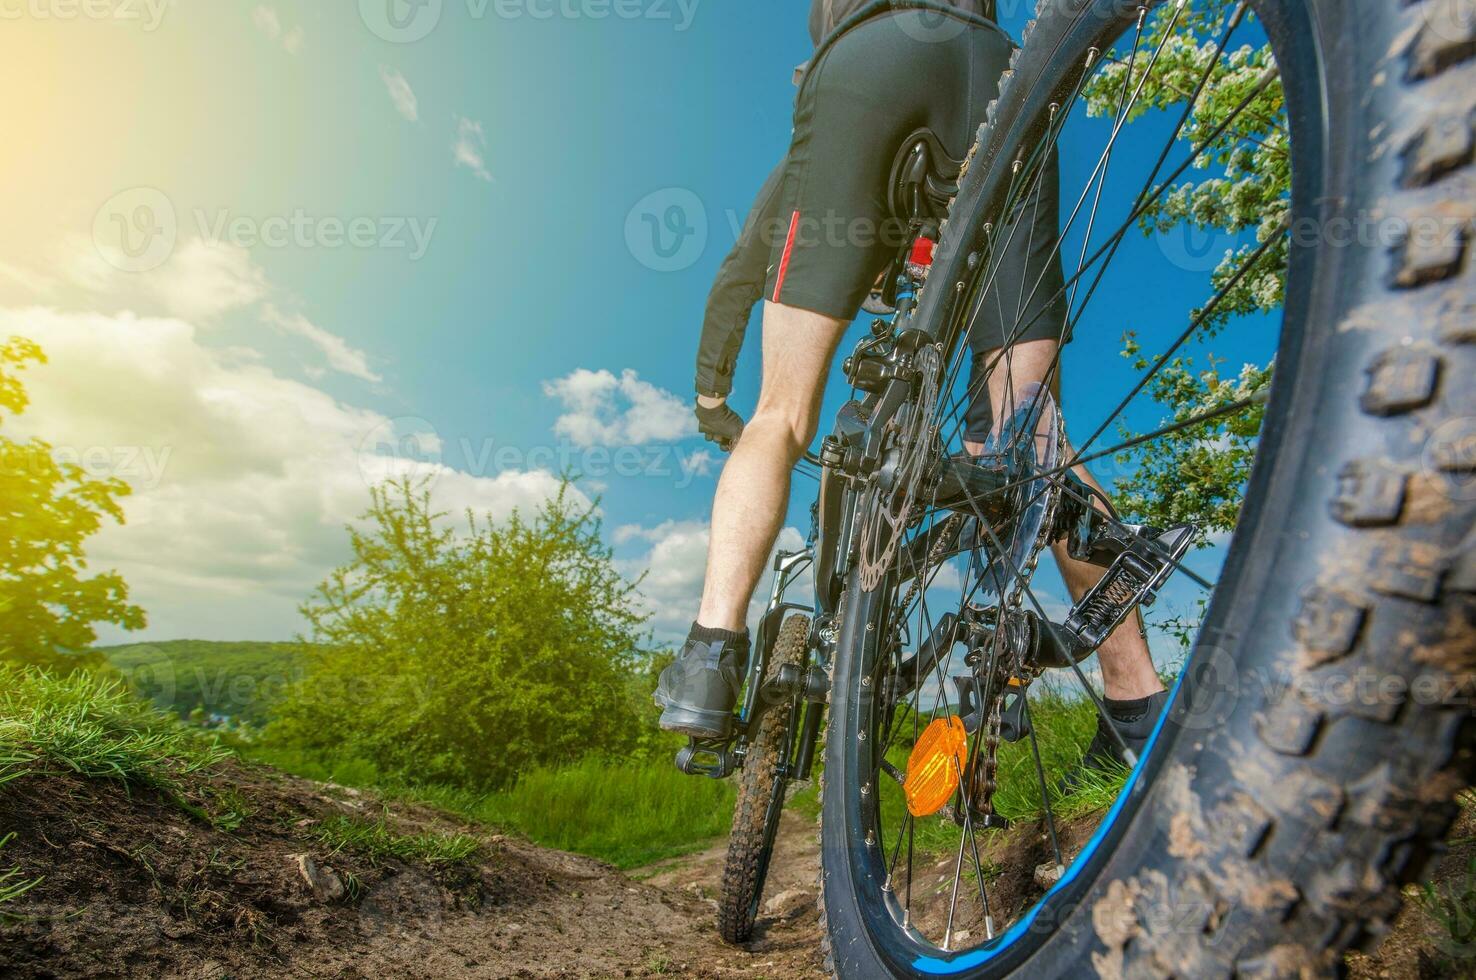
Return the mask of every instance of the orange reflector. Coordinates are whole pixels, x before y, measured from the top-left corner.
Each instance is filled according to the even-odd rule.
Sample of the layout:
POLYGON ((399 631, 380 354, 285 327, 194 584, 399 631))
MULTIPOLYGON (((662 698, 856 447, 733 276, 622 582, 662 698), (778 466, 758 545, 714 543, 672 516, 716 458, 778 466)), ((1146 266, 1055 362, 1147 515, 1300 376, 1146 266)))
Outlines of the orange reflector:
POLYGON ((964 767, 967 745, 967 734, 961 719, 955 716, 933 720, 922 732, 909 756, 903 789, 910 813, 918 818, 938 812, 948 802, 958 788, 960 773, 964 767))

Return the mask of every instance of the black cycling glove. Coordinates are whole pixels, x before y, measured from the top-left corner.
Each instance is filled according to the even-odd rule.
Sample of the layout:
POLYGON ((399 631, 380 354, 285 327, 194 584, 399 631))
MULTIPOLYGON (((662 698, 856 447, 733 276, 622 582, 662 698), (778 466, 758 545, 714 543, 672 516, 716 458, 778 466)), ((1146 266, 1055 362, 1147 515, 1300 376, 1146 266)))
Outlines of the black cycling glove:
POLYGON ((694 408, 700 432, 710 441, 716 443, 723 452, 730 452, 744 429, 744 420, 725 403, 716 407, 708 408, 698 403, 694 408))

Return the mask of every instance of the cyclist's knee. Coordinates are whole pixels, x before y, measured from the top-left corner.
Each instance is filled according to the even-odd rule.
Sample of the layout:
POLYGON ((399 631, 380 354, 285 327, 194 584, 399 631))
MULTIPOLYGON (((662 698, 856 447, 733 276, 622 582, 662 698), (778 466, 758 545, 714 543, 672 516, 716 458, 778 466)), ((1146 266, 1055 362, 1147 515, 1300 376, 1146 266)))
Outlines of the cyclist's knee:
POLYGON ((754 429, 767 433, 780 444, 791 461, 797 461, 812 441, 818 426, 817 413, 808 407, 761 400, 752 418, 746 425, 746 431, 754 429))

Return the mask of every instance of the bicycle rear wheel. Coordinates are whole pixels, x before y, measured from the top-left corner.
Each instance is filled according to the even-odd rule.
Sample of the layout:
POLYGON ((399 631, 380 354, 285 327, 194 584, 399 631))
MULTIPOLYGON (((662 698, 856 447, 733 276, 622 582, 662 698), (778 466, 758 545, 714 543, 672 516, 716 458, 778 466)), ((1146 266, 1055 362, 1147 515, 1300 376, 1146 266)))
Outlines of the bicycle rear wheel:
MULTIPOLYGON (((1208 303, 1188 305, 1148 351, 1107 417, 1055 466, 1038 446, 1054 410, 1034 388, 1008 457, 1010 492, 1047 485, 1003 508, 988 499, 943 505, 922 479, 914 507, 887 526, 907 529, 890 567, 868 568, 865 533, 843 606, 831 700, 822 819, 823 904, 832 966, 841 976, 942 975, 1277 976, 1333 972, 1344 950, 1380 934, 1454 816, 1453 797, 1474 775, 1469 710, 1445 699, 1476 662, 1476 489, 1473 290, 1465 255, 1476 207, 1471 116, 1476 105, 1476 26, 1447 0, 1220 0, 1136 6, 1111 0, 1044 0, 972 157, 912 325, 937 342, 939 373, 912 404, 927 404, 934 423, 903 428, 938 440, 892 450, 923 454, 912 472, 964 448, 963 415, 972 398, 963 352, 974 312, 999 289, 989 280, 1064 146, 1085 158, 1062 160, 1064 299, 1079 338, 1098 322, 1104 296, 1131 296, 1147 320, 1164 313, 1157 290, 1195 258, 1163 248, 1158 271, 1124 243, 1151 201, 1165 200, 1202 154, 1228 166, 1240 152, 1290 168, 1284 218, 1230 243, 1208 303), (948 805, 917 815, 904 788, 910 754, 930 723, 969 713, 949 691, 955 670, 972 679, 986 712, 1007 702, 1013 672, 988 669, 995 648, 968 643, 957 623, 995 625, 1023 611, 1058 620, 1037 594, 1036 564, 1055 533, 1049 516, 1026 520, 1030 500, 1066 501, 1065 463, 1116 458, 1131 449, 1141 453, 1117 478, 1118 499, 1212 527, 1230 517, 1236 528, 1213 575, 1191 556, 1173 562, 1177 576, 1202 578, 1208 603, 1166 714, 1113 802, 1064 827, 1042 759, 1065 750, 1039 722, 994 769, 981 762, 1000 728, 976 727, 954 759, 958 783, 948 805), (1198 410, 1152 423, 1132 399, 1155 388, 1189 344, 1248 323, 1269 306, 1280 307, 1269 402, 1263 375, 1214 386, 1198 410), (1133 500, 1123 486, 1170 492, 1154 447, 1181 434, 1250 445, 1255 463, 1235 500, 1133 500), (1194 111, 1167 113, 1138 101, 1149 91, 1177 92, 1194 111), (1263 30, 1275 62, 1258 64, 1236 38, 1263 30), (1284 94, 1285 120, 1252 117, 1275 86, 1284 94), (1205 44, 1185 50, 1173 29, 1201 17, 1205 44), (1039 837, 1001 853, 999 842, 1027 825, 1039 837), (1007 791, 1016 795, 1013 830, 995 820, 1007 791), (1149 151, 1130 141, 1140 122, 1161 137, 1149 151), (1084 98, 1107 108, 1104 123, 1084 119, 1084 98), (1125 221, 1112 219, 1109 198, 1123 191, 1125 221), (1222 88, 1209 85, 1221 63, 1236 69, 1222 88), (1062 134, 1082 125, 1099 141, 1069 140, 1062 134), (1152 433, 1104 438, 1115 424, 1152 433), (1020 869, 990 862, 999 855, 1024 857, 1020 869), (1379 223, 1368 239, 1343 232, 1379 223)), ((1066 705, 1095 704, 1086 671, 1063 673, 1085 684, 1066 705)), ((1019 303, 1014 327, 1024 332, 1030 302, 1019 303)), ((1009 373, 1008 355, 983 370, 1009 373)))
MULTIPOLYGON (((792 749, 788 733, 795 706, 792 700, 769 706, 747 751, 739 783, 738 798, 729 840, 718 911, 719 934, 726 943, 739 944, 750 939, 756 921, 785 799, 788 766, 792 749)), ((768 679, 775 679, 784 665, 803 666, 809 638, 810 620, 804 615, 788 616, 780 629, 769 664, 768 679)))

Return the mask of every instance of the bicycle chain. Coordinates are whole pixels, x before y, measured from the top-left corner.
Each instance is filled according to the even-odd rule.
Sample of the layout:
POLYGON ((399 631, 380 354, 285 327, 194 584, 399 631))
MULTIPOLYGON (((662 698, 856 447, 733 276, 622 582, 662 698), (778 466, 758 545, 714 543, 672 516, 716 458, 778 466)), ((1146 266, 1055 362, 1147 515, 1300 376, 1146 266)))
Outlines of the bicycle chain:
POLYGON ((941 559, 946 544, 957 527, 964 519, 962 515, 956 513, 950 515, 942 525, 943 533, 933 546, 924 561, 922 572, 914 578, 909 590, 898 604, 898 608, 905 609, 921 589, 921 584, 926 571, 941 559))

